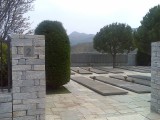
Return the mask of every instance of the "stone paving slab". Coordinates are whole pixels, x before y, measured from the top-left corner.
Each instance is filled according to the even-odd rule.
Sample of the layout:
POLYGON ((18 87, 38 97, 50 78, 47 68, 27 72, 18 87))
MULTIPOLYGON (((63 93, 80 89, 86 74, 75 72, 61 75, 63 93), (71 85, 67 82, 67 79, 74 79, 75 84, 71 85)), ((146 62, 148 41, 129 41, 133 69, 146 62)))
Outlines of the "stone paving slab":
POLYGON ((81 67, 81 68, 95 73, 100 74, 107 74, 108 72, 101 70, 90 67, 81 67))
POLYGON ((93 68, 105 71, 111 73, 117 74, 121 73, 125 73, 121 71, 114 68, 110 68, 100 67, 93 67, 93 68))
POLYGON ((126 76, 125 77, 121 75, 111 75, 108 77, 114 78, 120 80, 122 80, 135 83, 148 86, 151 86, 151 81, 146 80, 142 79, 134 78, 126 76))
POLYGON ((140 93, 150 93, 151 92, 151 88, 147 86, 137 84, 125 81, 115 79, 107 77, 101 76, 95 76, 94 79, 95 79, 102 82, 116 86, 124 89, 129 90, 133 92, 140 93))
POLYGON ((113 117, 109 117, 106 119, 111 120, 150 120, 148 119, 143 116, 139 114, 133 114, 131 115, 126 115, 113 117))
POLYGON ((103 83, 98 82, 88 78, 83 77, 79 76, 81 77, 71 77, 72 80, 90 89, 100 94, 105 96, 112 95, 119 95, 125 94, 129 93, 125 91, 114 87, 103 83))
POLYGON ((78 67, 71 67, 71 70, 80 74, 91 74, 93 73, 86 70, 82 69, 78 67))
POLYGON ((65 94, 52 94, 46 95, 46 110, 45 114, 46 116, 46 120, 65 120, 65 118, 70 120, 74 119, 81 120, 133 120, 160 120, 160 114, 157 114, 150 111, 150 102, 148 102, 150 99, 150 93, 148 94, 138 94, 129 92, 127 95, 101 96, 103 95, 98 94, 79 84, 71 80, 68 84, 65 85, 66 89, 67 89, 72 92, 71 93, 65 94))

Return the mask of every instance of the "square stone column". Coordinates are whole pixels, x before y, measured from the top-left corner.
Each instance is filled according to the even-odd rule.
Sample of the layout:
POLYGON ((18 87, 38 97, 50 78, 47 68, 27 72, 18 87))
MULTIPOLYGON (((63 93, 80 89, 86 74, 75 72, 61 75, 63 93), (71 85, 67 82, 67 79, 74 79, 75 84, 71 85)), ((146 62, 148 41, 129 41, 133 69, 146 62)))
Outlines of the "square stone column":
POLYGON ((11 35, 11 40, 12 60, 12 81, 13 101, 13 120, 45 120, 45 101, 46 91, 45 70, 45 37, 41 35, 11 35))
POLYGON ((151 55, 152 53, 151 62, 151 110, 155 112, 160 113, 160 42, 156 42, 152 43, 152 48, 151 55))

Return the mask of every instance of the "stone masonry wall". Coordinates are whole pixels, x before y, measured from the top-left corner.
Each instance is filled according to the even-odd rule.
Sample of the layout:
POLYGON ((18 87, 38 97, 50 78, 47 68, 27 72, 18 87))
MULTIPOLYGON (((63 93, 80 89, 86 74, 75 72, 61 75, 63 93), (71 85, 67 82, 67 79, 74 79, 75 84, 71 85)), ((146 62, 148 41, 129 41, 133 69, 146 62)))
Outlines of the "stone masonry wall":
POLYGON ((0 92, 0 120, 12 120, 12 97, 11 93, 5 92, 0 92))
POLYGON ((152 89, 151 94, 151 110, 155 112, 160 113, 160 42, 155 42, 153 43, 152 44, 152 51, 151 66, 151 85, 152 89))
POLYGON ((46 93, 45 78, 45 40, 44 36, 38 35, 12 35, 11 37, 12 57, 12 80, 13 100, 13 120, 45 120, 45 97, 46 93), (28 57, 28 55, 26 58, 25 54, 31 54, 25 52, 31 52, 29 51, 23 52, 25 51, 25 47, 29 47, 28 46, 33 48, 33 52, 34 54, 28 57))
MULTIPOLYGON (((106 66, 104 65, 108 66, 111 66, 112 64, 112 56, 109 54, 92 53, 72 53, 70 57, 71 57, 71 65, 72 67, 79 66, 106 66)), ((128 55, 126 54, 120 54, 116 56, 116 64, 119 65, 127 65, 128 63, 128 55)), ((131 59, 134 59, 131 55, 129 55, 133 58, 131 59)))

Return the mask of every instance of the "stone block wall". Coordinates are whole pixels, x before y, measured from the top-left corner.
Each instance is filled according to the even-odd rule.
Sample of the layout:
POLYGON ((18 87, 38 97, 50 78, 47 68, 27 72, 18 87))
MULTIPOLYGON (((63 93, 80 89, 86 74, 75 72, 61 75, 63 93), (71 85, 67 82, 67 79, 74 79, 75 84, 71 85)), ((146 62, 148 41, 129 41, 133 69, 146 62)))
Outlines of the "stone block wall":
MULTIPOLYGON (((112 66, 113 60, 112 61, 112 56, 109 54, 93 53, 72 53, 70 57, 71 57, 71 65, 72 67, 81 66, 107 66, 105 65, 109 66, 112 66)), ((128 55, 126 54, 120 54, 116 56, 116 64, 119 65, 127 65, 128 63, 128 55)))
POLYGON ((155 42, 153 43, 152 44, 152 50, 151 65, 151 85, 152 89, 151 94, 151 110, 155 112, 160 113, 160 42, 155 42))
POLYGON ((44 36, 38 35, 13 35, 11 36, 12 62, 12 82, 13 102, 13 120, 45 120, 45 97, 46 93, 45 70, 45 40, 44 36), (30 52, 32 51, 28 51, 24 52, 26 47, 30 47, 34 49, 33 50, 32 52, 30 56, 25 56, 25 54, 29 54, 31 53, 27 53, 25 52, 30 52))
POLYGON ((0 92, 0 120, 12 120, 12 97, 11 93, 5 92, 0 92))

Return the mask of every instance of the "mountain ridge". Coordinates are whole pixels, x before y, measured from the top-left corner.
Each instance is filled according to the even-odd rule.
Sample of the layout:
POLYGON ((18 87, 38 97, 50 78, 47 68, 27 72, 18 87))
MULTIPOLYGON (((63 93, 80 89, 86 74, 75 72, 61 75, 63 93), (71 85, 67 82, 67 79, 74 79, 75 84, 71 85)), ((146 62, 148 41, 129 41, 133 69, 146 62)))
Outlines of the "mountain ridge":
POLYGON ((93 34, 80 33, 76 31, 75 31, 69 34, 69 41, 70 39, 71 46, 76 45, 80 43, 93 42, 93 39, 95 35, 93 34))
POLYGON ((71 53, 97 53, 97 52, 93 47, 93 42, 86 42, 84 43, 79 43, 75 45, 71 46, 71 53))

